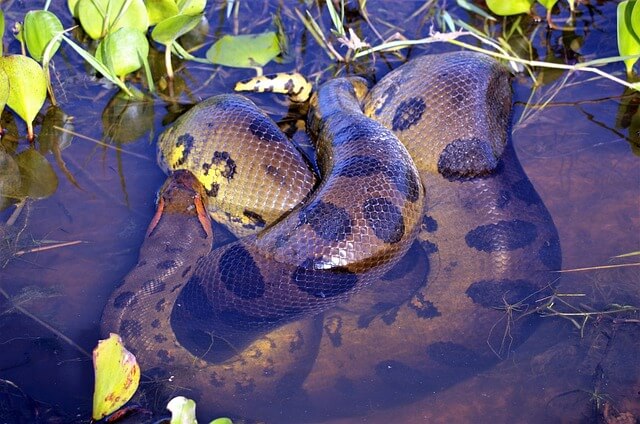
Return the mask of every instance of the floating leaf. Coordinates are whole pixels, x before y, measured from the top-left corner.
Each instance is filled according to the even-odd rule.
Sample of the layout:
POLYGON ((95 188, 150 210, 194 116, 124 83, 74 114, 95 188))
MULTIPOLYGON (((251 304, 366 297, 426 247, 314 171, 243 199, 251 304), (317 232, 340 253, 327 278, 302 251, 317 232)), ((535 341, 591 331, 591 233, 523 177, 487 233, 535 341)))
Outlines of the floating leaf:
POLYGON ((78 14, 78 18, 85 32, 93 39, 98 39, 123 27, 135 28, 143 32, 147 30, 149 25, 149 21, 146 8, 144 4, 143 0, 78 0, 77 8, 78 14))
POLYGON ((179 13, 179 10, 175 0, 144 0, 149 20, 149 25, 152 26, 162 21, 163 20, 176 15, 179 13))
POLYGON ((35 149, 30 148, 17 155, 15 159, 19 169, 21 178, 21 184, 18 193, 16 193, 17 197, 22 198, 28 197, 33 198, 45 198, 55 193, 58 185, 58 180, 57 175, 48 161, 44 156, 35 149))
POLYGON ((204 10, 206 6, 206 0, 177 0, 177 4, 180 14, 187 15, 196 15, 201 14, 204 10))
POLYGON ((190 31, 198 25, 202 18, 202 15, 191 16, 185 15, 177 15, 166 19, 159 23, 157 25, 152 32, 151 37, 157 42, 162 44, 169 45, 178 38, 190 31))
POLYGON ((170 424, 197 424, 195 412, 196 408, 196 403, 192 400, 179 395, 170 400, 167 405, 167 409, 171 412, 171 417, 170 424))
POLYGON ((531 8, 534 0, 487 0, 486 3, 490 10, 494 13, 501 16, 506 16, 519 14, 528 12, 531 8))
POLYGON ((144 33, 137 29, 125 27, 107 35, 100 43, 96 51, 96 59, 106 66, 112 73, 120 77, 124 76, 139 69, 144 65, 143 60, 147 59, 149 48, 149 44, 144 33))
POLYGON ((228 418, 224 417, 213 420, 208 424, 233 424, 232 420, 228 418))
POLYGON ((44 103, 46 96, 47 84, 44 71, 40 65, 34 60, 26 56, 20 55, 13 55, 0 58, 0 66, 5 72, 8 78, 10 90, 7 100, 7 105, 21 117, 27 124, 29 135, 29 139, 33 140, 33 127, 32 122, 38 113, 44 103))
POLYGON ((9 94, 10 88, 9 84, 9 80, 1 65, 0 65, 0 115, 2 112, 7 102, 9 94))
MULTIPOLYGON (((618 4, 617 11, 617 37, 619 54, 623 56, 640 54, 640 2, 635 1, 624 1, 618 4)), ((638 58, 624 59, 626 70, 628 75, 632 75, 633 67, 638 58)))
MULTIPOLYGON (((63 31, 63 27, 60 21, 53 13, 43 10, 35 10, 27 13, 25 17, 22 31, 24 40, 30 55, 39 62, 42 62, 43 57, 43 53, 48 44, 59 32, 63 31)), ((59 39, 51 49, 50 55, 55 54, 61 42, 59 39)))
POLYGON ((69 11, 74 18, 78 18, 78 7, 77 7, 79 0, 67 0, 67 6, 69 10, 69 11))
POLYGON ((247 68, 254 67, 261 67, 277 56, 280 52, 277 36, 275 32, 267 32, 262 34, 248 35, 239 35, 235 36, 229 35, 224 36, 211 46, 206 54, 207 59, 212 63, 226 66, 247 68))
POLYGON ((82 57, 95 69, 103 75, 103 76, 116 85, 126 93, 129 95, 133 95, 130 91, 126 86, 117 76, 112 74, 110 70, 102 64, 102 63, 89 53, 83 49, 74 42, 70 38, 63 35, 62 38, 82 57))
POLYGON ((140 377, 140 370, 134 355, 124 348, 121 338, 116 334, 111 333, 109 338, 99 341, 98 345, 93 352, 93 359, 95 378, 95 385, 93 401, 93 410, 92 419, 98 420, 116 411, 130 399, 137 389, 140 377))
POLYGON ((4 14, 2 10, 0 10, 0 56, 2 56, 3 52, 3 38, 5 25, 4 14))

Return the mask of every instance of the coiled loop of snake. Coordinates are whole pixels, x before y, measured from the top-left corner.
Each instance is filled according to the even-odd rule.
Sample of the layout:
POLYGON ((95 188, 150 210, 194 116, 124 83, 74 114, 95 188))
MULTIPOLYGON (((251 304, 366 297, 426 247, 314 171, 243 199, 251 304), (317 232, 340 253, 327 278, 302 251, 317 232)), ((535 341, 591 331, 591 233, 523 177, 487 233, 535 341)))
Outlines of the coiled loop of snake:
MULTIPOLYGON (((501 317, 494 306, 522 298, 534 301, 548 283, 548 270, 559 268, 560 249, 554 225, 507 142, 511 94, 506 71, 490 59, 469 52, 417 58, 385 77, 364 100, 364 110, 386 126, 366 117, 362 110, 364 86, 360 79, 337 79, 323 85, 313 102, 308 127, 317 137, 317 158, 324 179, 310 195, 315 180, 309 166, 266 116, 240 96, 221 95, 201 103, 177 121, 160 139, 159 158, 168 170, 188 168, 198 176, 203 186, 187 173, 177 172, 168 178, 168 187, 184 187, 161 192, 165 203, 178 206, 178 213, 159 213, 141 249, 138 266, 127 275, 106 306, 102 330, 119 332, 145 368, 172 375, 175 385, 188 388, 187 394, 223 408, 257 410, 255 399, 280 404, 308 393, 334 397, 336 408, 344 399, 334 382, 349 380, 349 393, 397 379, 388 372, 404 371, 401 381, 438 375, 445 381, 463 363, 488 365, 496 361, 487 352, 487 331, 501 317), (394 321, 346 314, 334 312, 323 325, 322 318, 290 321, 334 306, 388 273, 409 249, 419 230, 420 260, 431 266, 428 282, 415 283, 394 311, 394 321), (191 319, 205 326, 201 331, 226 340, 235 348, 247 343, 229 358, 212 364, 182 347, 170 322, 174 302, 191 319), (212 241, 198 206, 205 194, 209 197, 209 212, 240 235, 255 233, 210 252, 212 241), (363 357, 361 346, 375 343, 376 349, 363 357), (185 191, 195 200, 186 206, 182 199, 185 191), (396 343, 397 328, 403 328, 402 339, 396 343), (387 127, 400 136, 406 149, 387 127), (423 184, 428 188, 425 207, 423 184), (361 375, 369 370, 376 378, 361 375)), ((375 286, 378 295, 397 299, 393 282, 375 286)), ((511 334, 524 336, 523 327, 509 322, 511 334)))

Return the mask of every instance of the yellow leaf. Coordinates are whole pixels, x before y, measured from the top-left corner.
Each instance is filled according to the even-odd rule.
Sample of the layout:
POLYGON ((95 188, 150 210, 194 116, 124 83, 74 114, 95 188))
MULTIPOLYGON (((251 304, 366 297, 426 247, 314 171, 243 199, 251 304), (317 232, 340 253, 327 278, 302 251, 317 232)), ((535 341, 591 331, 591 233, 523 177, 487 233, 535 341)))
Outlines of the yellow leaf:
POLYGON ((93 359, 95 378, 95 385, 93 403, 93 419, 98 420, 116 411, 127 402, 137 390, 140 378, 140 369, 134 355, 125 349, 121 338, 116 334, 111 333, 108 339, 99 341, 98 345, 93 352, 93 359))

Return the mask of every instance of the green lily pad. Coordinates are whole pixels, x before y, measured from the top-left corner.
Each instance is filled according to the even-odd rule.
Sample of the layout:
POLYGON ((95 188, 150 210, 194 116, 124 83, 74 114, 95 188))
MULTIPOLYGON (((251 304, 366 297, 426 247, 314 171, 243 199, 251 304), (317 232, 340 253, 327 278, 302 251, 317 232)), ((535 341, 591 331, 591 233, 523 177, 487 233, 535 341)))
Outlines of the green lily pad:
POLYGON ((77 6, 78 18, 85 32, 93 39, 100 39, 109 33, 113 33, 120 28, 125 27, 135 28, 143 32, 147 30, 149 26, 149 21, 146 8, 144 4, 143 0, 78 0, 77 6), (123 7, 128 4, 127 8, 123 7))
POLYGON ((48 161, 44 156, 35 149, 29 148, 16 156, 15 159, 19 169, 21 178, 20 190, 17 194, 19 198, 29 197, 38 199, 48 197, 57 191, 58 181, 57 175, 48 161))
POLYGON ((69 10, 69 11, 74 18, 78 18, 78 9, 77 7, 79 0, 67 0, 67 6, 69 10))
MULTIPOLYGON (((63 31, 63 27, 59 19, 53 13, 43 10, 33 10, 26 14, 22 30, 24 40, 30 55, 38 62, 42 62, 43 57, 43 53, 49 42, 59 33, 63 31)), ((51 57, 57 51, 62 41, 58 39, 50 51, 51 57)))
POLYGON ((489 9, 495 14, 501 16, 507 16, 519 14, 523 13, 527 13, 531 8, 533 4, 534 0, 487 0, 486 2, 489 9))
POLYGON ((5 25, 4 14, 2 10, 0 10, 0 57, 3 53, 3 46, 2 37, 3 39, 5 25))
POLYGON ((202 15, 189 16, 181 14, 167 18, 156 25, 151 34, 152 38, 157 42, 165 45, 169 45, 178 38, 187 33, 197 26, 202 19, 202 15))
POLYGON ((98 420, 114 412, 124 405, 133 395, 138 387, 140 376, 140 369, 134 355, 124 348, 121 337, 112 333, 108 339, 99 341, 98 345, 93 352, 93 360, 95 376, 95 383, 92 419, 98 420))
POLYGON ((96 59, 106 66, 112 73, 120 77, 124 76, 141 68, 148 55, 149 49, 149 44, 145 35, 142 31, 134 28, 123 27, 114 32, 107 35, 100 43, 96 51, 96 59))
POLYGON ((2 68, 8 77, 10 90, 7 100, 7 105, 23 119, 27 124, 30 139, 33 139, 33 128, 32 123, 43 105, 46 97, 47 85, 45 74, 41 66, 34 60, 26 56, 20 55, 12 55, 0 58, 0 68, 2 68))
POLYGON ((189 15, 196 15, 201 14, 204 10, 206 6, 206 0, 177 0, 177 4, 180 14, 189 15))
POLYGON ((163 20, 176 15, 179 13, 179 10, 175 0, 144 0, 147 11, 150 26, 155 25, 163 20))
POLYGON ((546 9, 551 9, 556 4, 558 0, 537 0, 538 2, 539 3, 543 5, 546 9))
MULTIPOLYGON (((629 55, 636 55, 640 54, 640 2, 635 1, 624 1, 618 4, 617 11, 617 34, 618 48, 620 55, 624 56, 629 55)), ((638 58, 624 59, 626 70, 628 75, 632 74, 634 64, 637 62, 638 58)))
POLYGON ((0 65, 0 115, 2 112, 7 102, 9 94, 10 89, 9 80, 7 75, 4 71, 0 65))
POLYGON ((212 63, 226 66, 246 68, 261 67, 280 54, 280 49, 276 33, 274 32, 267 32, 262 34, 240 35, 235 36, 229 35, 225 35, 210 47, 206 54, 207 59, 212 63))

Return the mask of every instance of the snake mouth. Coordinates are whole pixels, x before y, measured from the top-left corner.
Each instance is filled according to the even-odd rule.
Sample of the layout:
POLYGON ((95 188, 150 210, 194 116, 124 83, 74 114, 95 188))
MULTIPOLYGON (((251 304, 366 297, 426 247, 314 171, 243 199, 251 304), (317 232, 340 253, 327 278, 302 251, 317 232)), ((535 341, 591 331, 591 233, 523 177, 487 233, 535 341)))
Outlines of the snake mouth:
POLYGON ((198 219, 208 238, 213 238, 213 232, 211 226, 211 222, 205 206, 206 192, 204 187, 192 172, 185 170, 177 170, 170 175, 162 187, 159 192, 156 212, 147 230, 147 237, 151 234, 159 223, 162 216, 168 214, 173 214, 193 217, 198 219))

